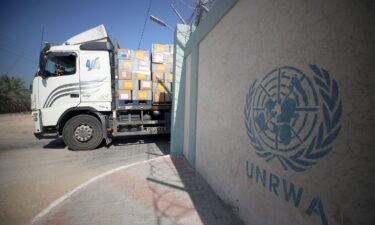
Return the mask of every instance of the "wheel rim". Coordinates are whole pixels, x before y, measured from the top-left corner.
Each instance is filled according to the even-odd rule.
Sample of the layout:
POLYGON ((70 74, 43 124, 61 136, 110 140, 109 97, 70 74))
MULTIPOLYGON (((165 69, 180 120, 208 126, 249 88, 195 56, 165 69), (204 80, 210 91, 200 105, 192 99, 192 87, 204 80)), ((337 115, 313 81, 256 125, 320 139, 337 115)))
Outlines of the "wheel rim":
POLYGON ((75 128, 74 133, 75 139, 81 142, 85 142, 91 139, 93 135, 93 128, 91 126, 84 124, 75 128))

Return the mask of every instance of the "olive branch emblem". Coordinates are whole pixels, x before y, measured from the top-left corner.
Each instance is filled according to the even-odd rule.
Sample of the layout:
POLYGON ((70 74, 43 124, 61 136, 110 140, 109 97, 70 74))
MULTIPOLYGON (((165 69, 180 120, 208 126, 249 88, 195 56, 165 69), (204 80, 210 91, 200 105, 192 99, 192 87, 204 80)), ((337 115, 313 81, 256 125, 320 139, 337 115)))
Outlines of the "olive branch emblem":
POLYGON ((297 172, 302 172, 314 165, 318 162, 318 160, 328 154, 333 149, 332 144, 337 137, 341 129, 340 121, 342 113, 342 103, 339 98, 339 94, 337 82, 332 78, 328 71, 315 65, 309 65, 309 66, 313 73, 313 77, 315 84, 318 88, 318 92, 321 100, 319 104, 321 118, 316 135, 307 142, 302 145, 300 149, 291 155, 286 155, 281 152, 277 153, 268 151, 261 141, 257 138, 254 121, 251 114, 253 109, 254 93, 257 86, 257 79, 250 86, 246 98, 246 102, 244 110, 245 124, 250 143, 257 155, 263 158, 267 161, 270 161, 277 158, 285 170, 291 169, 297 172))

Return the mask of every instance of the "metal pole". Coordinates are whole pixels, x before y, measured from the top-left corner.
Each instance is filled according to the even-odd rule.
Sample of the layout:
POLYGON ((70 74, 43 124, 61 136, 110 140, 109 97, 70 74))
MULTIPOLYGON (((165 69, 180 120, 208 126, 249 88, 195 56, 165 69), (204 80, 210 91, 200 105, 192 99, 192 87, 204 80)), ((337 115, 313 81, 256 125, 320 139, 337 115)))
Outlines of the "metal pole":
POLYGON ((171 4, 171 7, 174 12, 176 15, 180 20, 183 24, 186 24, 186 22, 177 10, 174 6, 174 4, 171 4))

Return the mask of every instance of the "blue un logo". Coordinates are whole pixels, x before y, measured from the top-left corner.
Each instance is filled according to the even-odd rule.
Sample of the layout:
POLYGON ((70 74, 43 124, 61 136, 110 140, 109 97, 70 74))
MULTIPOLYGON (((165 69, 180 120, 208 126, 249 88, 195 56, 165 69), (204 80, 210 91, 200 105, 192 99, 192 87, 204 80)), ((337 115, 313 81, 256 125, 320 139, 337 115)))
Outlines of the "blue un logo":
POLYGON ((339 98, 338 87, 337 82, 331 78, 329 72, 314 65, 310 65, 310 76, 306 74, 298 68, 287 66, 275 69, 269 73, 259 82, 256 80, 250 86, 246 99, 245 110, 245 123, 250 142, 256 154, 268 161, 275 160, 281 163, 282 167, 286 170, 291 169, 297 172, 301 172, 317 163, 318 160, 328 154, 332 149, 333 142, 339 134, 341 127, 339 122, 342 114, 342 104, 339 98))

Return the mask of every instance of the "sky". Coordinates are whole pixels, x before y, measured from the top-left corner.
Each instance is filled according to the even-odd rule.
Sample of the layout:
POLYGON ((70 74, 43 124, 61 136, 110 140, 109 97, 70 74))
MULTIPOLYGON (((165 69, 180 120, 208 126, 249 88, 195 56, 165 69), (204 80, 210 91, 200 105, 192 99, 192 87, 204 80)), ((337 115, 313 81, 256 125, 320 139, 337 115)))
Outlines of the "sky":
MULTIPOLYGON (((174 28, 179 21, 170 6, 173 2, 185 19, 192 15, 196 0, 101 0, 23 0, 1 0, 0 5, 0 75, 6 74, 12 76, 18 77, 25 81, 26 87, 30 84, 38 68, 39 54, 41 46, 42 34, 43 26, 44 30, 43 40, 52 43, 62 43, 71 37, 84 31, 102 24, 106 27, 106 30, 110 37, 117 39, 121 48, 137 49, 139 44, 150 1, 151 1, 150 15, 154 15, 161 19, 174 28)), ((139 49, 151 50, 151 43, 173 43, 173 31, 152 22, 151 20, 147 19, 142 41, 139 49)))

